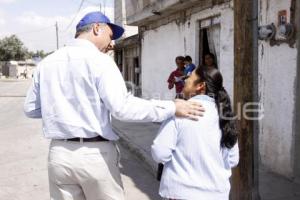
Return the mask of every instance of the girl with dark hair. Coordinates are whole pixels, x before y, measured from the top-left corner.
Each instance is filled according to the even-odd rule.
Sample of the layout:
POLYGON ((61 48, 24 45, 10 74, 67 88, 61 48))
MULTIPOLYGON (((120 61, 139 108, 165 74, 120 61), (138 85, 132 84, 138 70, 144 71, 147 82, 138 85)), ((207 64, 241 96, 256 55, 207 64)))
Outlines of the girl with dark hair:
POLYGON ((162 197, 167 199, 202 200, 212 199, 225 200, 229 199, 231 169, 237 165, 239 160, 239 151, 237 141, 237 133, 229 96, 223 86, 223 79, 221 74, 217 69, 208 71, 199 66, 186 81, 183 91, 185 98, 191 101, 201 102, 206 110, 204 117, 199 117, 199 121, 194 121, 178 118, 170 119, 163 124, 152 146, 152 155, 155 161, 165 164, 161 180, 159 193, 162 197))

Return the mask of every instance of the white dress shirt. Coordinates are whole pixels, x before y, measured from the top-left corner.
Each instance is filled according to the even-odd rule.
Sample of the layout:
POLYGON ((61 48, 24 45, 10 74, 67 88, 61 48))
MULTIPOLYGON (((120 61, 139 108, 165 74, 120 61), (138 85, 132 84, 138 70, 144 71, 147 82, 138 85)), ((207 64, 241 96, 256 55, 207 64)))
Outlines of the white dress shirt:
POLYGON ((121 120, 130 121, 159 122, 174 116, 175 112, 175 104, 171 101, 161 101, 153 100, 149 101, 137 98, 127 92, 125 83, 119 70, 112 58, 107 55, 100 52, 95 45, 87 40, 80 39, 76 39, 73 44, 62 48, 45 58, 38 66, 34 74, 33 82, 27 94, 24 106, 24 110, 26 115, 31 118, 42 118, 43 122, 43 130, 45 137, 53 139, 65 139, 77 137, 88 138, 94 137, 100 135, 109 140, 117 140, 118 136, 112 130, 110 114, 121 120))
POLYGON ((231 175, 231 168, 237 165, 239 160, 239 154, 238 143, 232 149, 222 148, 220 143, 222 134, 219 125, 219 117, 216 105, 213 99, 205 95, 198 95, 191 100, 200 102, 206 109, 204 116, 199 118, 199 121, 193 121, 186 119, 173 118, 166 121, 162 126, 152 146, 152 155, 155 161, 165 164, 160 185, 159 193, 162 197, 170 199, 199 200, 228 200, 229 197, 230 185, 229 179, 231 175))

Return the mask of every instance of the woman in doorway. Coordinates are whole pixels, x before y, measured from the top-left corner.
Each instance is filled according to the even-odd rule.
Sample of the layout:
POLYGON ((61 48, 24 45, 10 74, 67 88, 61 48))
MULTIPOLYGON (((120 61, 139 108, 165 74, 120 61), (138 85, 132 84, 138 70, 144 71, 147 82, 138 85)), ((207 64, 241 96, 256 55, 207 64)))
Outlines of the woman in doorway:
POLYGON ((204 56, 204 69, 208 70, 209 71, 213 69, 218 69, 218 68, 215 56, 213 53, 206 53, 204 56))
POLYGON ((155 161, 163 163, 165 167, 163 171, 159 192, 162 197, 167 199, 194 200, 228 200, 229 197, 230 185, 229 179, 231 175, 231 169, 237 165, 239 160, 239 153, 237 141, 237 133, 229 96, 223 86, 223 79, 221 73, 216 69, 208 71, 199 66, 186 81, 183 91, 185 98, 202 103, 206 109, 205 115, 197 121, 175 118, 166 121, 162 126, 152 146, 152 155, 155 161))

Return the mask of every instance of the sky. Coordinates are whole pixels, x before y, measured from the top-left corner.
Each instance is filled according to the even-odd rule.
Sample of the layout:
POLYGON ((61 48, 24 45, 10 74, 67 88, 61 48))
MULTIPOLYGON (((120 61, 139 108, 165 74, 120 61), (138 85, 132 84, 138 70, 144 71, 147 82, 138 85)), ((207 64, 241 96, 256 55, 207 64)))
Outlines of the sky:
POLYGON ((114 12, 113 5, 114 0, 84 0, 80 9, 80 6, 83 0, 0 0, 0 40, 7 36, 14 34, 18 36, 24 44, 30 51, 43 50, 46 52, 50 52, 56 50, 56 34, 55 23, 58 22, 59 38, 59 46, 61 47, 69 43, 74 38, 76 25, 81 18, 87 13, 91 11, 100 10, 100 3, 101 3, 102 11, 113 21, 114 12))

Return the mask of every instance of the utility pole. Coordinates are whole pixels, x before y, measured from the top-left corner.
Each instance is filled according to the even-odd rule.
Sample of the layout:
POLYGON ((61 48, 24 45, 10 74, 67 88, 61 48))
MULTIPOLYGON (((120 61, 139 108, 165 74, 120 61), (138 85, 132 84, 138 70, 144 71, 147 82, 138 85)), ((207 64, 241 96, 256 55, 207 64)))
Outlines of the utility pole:
POLYGON ((55 25, 56 31, 56 46, 58 50, 59 48, 59 42, 58 29, 58 23, 57 21, 55 25))
POLYGON ((295 131, 296 135, 295 144, 295 173, 296 181, 298 180, 300 183, 300 145, 298 145, 296 144, 300 144, 300 47, 300 21, 300 2, 298 1, 296 1, 296 11, 295 9, 296 18, 295 23, 296 21, 296 30, 298 30, 296 34, 297 34, 298 45, 298 49, 297 76, 296 82, 297 82, 296 96, 296 100, 295 113, 296 113, 295 122, 296 126, 295 131))
MULTIPOLYGON (((248 103, 258 103, 258 41, 257 37, 258 31, 258 0, 234 0, 234 80, 234 110, 244 109, 244 105, 248 103)), ((233 175, 231 196, 231 200, 259 200, 258 185, 258 120, 250 120, 243 116, 238 116, 238 126, 240 154, 240 162, 238 167, 233 171, 233 175)), ((251 117, 257 117, 257 113, 251 113, 251 117)))

